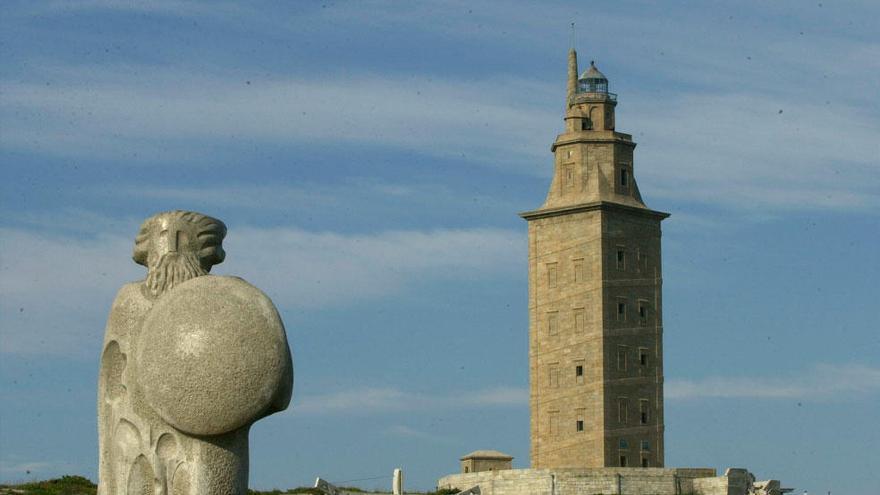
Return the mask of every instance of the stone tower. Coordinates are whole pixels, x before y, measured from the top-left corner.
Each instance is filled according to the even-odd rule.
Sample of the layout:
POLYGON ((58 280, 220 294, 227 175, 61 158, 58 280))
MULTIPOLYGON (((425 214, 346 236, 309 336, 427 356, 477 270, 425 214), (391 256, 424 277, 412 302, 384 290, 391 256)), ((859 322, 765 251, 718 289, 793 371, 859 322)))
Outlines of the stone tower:
POLYGON ((649 209, 643 202, 634 175, 633 151, 636 146, 630 135, 615 131, 616 95, 608 92, 608 80, 593 64, 578 78, 576 51, 569 51, 565 128, 550 148, 555 157, 555 171, 546 201, 539 209, 520 214, 528 221, 529 249, 529 346, 531 437, 532 468, 638 466, 663 467, 664 461, 660 223, 668 214, 649 209))

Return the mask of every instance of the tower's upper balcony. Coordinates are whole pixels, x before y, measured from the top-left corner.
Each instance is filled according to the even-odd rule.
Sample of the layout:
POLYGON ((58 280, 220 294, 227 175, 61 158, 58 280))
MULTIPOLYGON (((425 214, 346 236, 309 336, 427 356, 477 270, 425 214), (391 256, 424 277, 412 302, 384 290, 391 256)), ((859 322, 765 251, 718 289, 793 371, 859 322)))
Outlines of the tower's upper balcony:
POLYGON ((577 84, 576 91, 572 98, 571 104, 583 102, 609 101, 616 101, 618 95, 608 92, 608 80, 596 67, 592 60, 590 66, 578 79, 577 84))

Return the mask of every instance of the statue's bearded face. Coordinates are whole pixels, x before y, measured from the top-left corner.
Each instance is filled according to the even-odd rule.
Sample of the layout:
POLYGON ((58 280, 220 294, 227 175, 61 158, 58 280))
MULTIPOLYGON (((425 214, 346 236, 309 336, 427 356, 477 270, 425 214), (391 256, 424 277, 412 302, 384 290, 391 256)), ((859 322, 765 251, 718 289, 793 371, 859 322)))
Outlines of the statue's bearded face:
POLYGON ((193 278, 206 274, 207 270, 202 267, 198 255, 197 231, 195 225, 185 220, 170 218, 159 218, 150 240, 150 247, 146 261, 148 273, 144 282, 147 289, 152 295, 157 297, 175 286, 193 278))

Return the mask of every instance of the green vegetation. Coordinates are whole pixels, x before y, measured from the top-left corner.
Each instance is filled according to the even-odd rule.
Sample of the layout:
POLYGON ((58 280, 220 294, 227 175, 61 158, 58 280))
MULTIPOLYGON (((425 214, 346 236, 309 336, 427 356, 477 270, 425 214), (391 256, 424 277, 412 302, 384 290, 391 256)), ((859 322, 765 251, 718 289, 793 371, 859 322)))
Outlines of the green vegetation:
MULTIPOLYGON (((88 479, 81 476, 67 475, 57 479, 12 485, 0 485, 0 495, 96 495, 97 486, 88 479)), ((249 495, 324 495, 321 491, 312 487, 300 487, 284 490, 275 489, 267 491, 248 490, 249 495)), ((427 492, 422 495, 454 495, 459 490, 442 489, 435 492, 427 492)), ((357 487, 341 487, 342 491, 368 494, 369 492, 357 487)))
POLYGON ((269 491, 260 491, 249 489, 248 491, 249 495, 286 495, 290 494, 309 495, 323 495, 323 492, 313 487, 298 487, 293 489, 283 490, 276 489, 269 491))
POLYGON ((95 495, 97 490, 96 485, 86 478, 79 476, 63 476, 57 479, 14 485, 0 485, 0 495, 95 495))
POLYGON ((460 491, 461 490, 459 490, 455 488, 442 488, 434 492, 429 492, 424 495, 454 495, 460 491))

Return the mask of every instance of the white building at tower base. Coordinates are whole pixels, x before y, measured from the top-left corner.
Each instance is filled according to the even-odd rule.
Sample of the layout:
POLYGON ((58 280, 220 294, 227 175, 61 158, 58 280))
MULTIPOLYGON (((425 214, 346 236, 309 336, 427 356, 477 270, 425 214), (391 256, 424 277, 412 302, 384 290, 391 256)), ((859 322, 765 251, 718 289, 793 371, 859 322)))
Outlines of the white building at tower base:
POLYGON ((781 495, 792 490, 781 488, 778 480, 758 481, 748 470, 739 468, 728 468, 723 476, 718 476, 715 468, 611 468, 535 469, 518 469, 486 471, 448 475, 438 480, 438 489, 454 489, 460 492, 466 491, 476 495, 699 495, 781 495))

